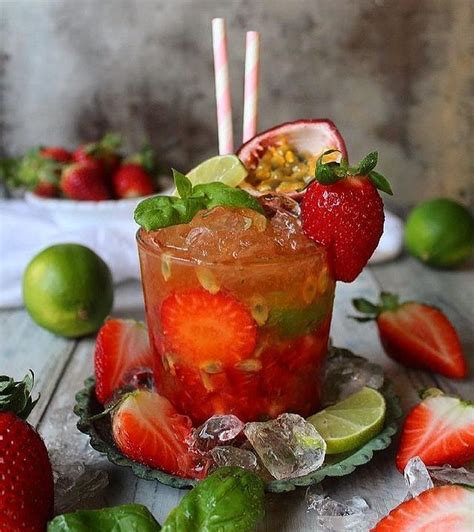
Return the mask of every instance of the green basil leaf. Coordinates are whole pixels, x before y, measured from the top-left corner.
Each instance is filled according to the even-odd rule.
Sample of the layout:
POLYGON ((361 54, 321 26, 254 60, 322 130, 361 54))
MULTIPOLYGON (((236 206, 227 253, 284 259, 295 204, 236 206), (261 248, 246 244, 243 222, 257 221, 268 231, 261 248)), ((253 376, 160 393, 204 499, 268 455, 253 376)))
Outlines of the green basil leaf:
POLYGON ((207 198, 207 204, 206 208, 210 209, 217 206, 226 206, 240 208, 248 208, 264 214, 263 209, 257 199, 244 190, 243 189, 231 187, 220 182, 214 182, 210 183, 197 185, 193 188, 193 196, 202 197, 207 198))
POLYGON ((203 531, 214 532, 222 531, 229 532, 254 532, 257 523, 264 518, 264 483, 256 474, 238 467, 221 467, 210 475, 184 496, 179 504, 168 516, 162 528, 162 532, 203 531))
POLYGON ((173 176, 176 188, 180 197, 184 199, 188 198, 192 193, 193 188, 191 182, 185 175, 174 169, 172 169, 173 176))
POLYGON ((376 188, 390 195, 393 195, 393 190, 392 192, 391 186, 388 180, 382 175, 376 171, 372 170, 368 175, 369 178, 376 188))
POLYGON ((378 159, 378 152, 371 152, 361 160, 358 167, 357 174, 363 176, 368 175, 370 171, 374 169, 377 163, 378 159))
POLYGON ((186 200, 177 197, 161 196, 157 196, 143 200, 136 208, 134 218, 136 222, 147 231, 180 224, 187 223, 191 220, 199 210, 206 208, 206 202, 204 198, 189 198, 186 200))
POLYGON ((273 308, 270 312, 266 325, 275 329, 280 338, 287 339, 295 338, 301 336, 311 333, 328 315, 330 307, 326 297, 318 300, 306 307, 300 308, 273 308))
POLYGON ((128 531, 153 532, 158 532, 162 529, 153 516, 147 508, 140 504, 125 504, 120 506, 95 510, 82 510, 58 516, 48 523, 47 532, 105 532, 128 531))

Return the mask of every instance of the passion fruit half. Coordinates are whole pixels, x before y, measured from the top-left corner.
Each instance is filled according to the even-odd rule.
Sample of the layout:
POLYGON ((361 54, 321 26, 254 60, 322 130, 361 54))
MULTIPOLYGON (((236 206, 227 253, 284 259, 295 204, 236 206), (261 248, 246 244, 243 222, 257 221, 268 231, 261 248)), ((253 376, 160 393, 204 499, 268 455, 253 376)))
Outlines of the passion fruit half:
POLYGON ((254 193, 266 193, 270 192, 285 193, 297 196, 314 177, 317 159, 327 150, 338 150, 331 156, 335 158, 340 157, 348 158, 344 139, 332 121, 325 119, 305 119, 281 124, 255 136, 238 149, 237 155, 247 168, 248 174, 240 186, 254 193))

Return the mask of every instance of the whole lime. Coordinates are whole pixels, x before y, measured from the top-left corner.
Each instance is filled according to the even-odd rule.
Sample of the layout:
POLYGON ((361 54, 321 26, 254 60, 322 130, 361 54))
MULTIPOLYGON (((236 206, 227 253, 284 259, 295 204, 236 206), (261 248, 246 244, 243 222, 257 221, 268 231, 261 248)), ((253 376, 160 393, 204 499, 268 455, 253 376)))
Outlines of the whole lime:
POLYGON ((472 254, 474 247, 474 217, 465 207, 455 201, 445 198, 440 198, 424 202, 413 209, 407 219, 405 230, 405 241, 408 251, 423 262, 431 266, 448 268, 458 265, 472 254))
POLYGON ((113 284, 111 272, 106 263, 89 248, 76 244, 58 244, 45 249, 35 256, 28 265, 23 275, 23 298, 26 309, 37 324, 54 333, 66 337, 80 337, 97 331, 111 310, 113 302, 113 284))

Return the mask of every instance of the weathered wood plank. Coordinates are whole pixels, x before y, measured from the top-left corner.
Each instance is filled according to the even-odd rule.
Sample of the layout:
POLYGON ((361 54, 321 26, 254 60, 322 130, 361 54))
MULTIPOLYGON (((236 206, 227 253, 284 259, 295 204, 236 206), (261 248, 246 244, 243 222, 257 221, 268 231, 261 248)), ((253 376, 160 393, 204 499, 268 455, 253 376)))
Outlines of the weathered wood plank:
POLYGON ((50 398, 75 346, 75 342, 54 335, 37 326, 24 310, 6 310, 0 312, 0 339, 1 343, 0 358, 0 374, 5 374, 20 380, 28 370, 32 369, 35 375, 35 392, 40 393, 40 400, 31 414, 30 420, 32 424, 36 424, 43 414, 50 398))

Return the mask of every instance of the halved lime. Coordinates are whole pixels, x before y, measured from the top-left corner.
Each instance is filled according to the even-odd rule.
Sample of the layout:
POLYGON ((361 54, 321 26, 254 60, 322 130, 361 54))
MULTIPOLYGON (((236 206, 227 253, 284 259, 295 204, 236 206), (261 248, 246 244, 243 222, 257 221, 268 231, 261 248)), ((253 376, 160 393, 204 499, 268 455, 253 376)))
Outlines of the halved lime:
POLYGON ((309 422, 314 425, 327 444, 327 454, 337 454, 358 448, 377 435, 383 428, 386 410, 385 399, 379 392, 371 388, 366 387, 351 395, 344 400, 308 418, 309 422))
POLYGON ((213 182, 221 182, 231 187, 235 187, 243 181, 247 175, 247 169, 237 156, 233 155, 222 155, 213 157, 204 161, 190 171, 187 175, 193 185, 203 184, 213 182))

